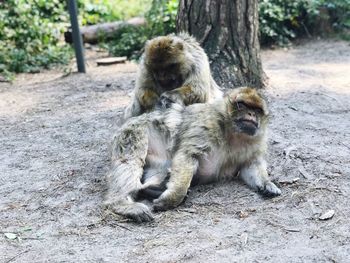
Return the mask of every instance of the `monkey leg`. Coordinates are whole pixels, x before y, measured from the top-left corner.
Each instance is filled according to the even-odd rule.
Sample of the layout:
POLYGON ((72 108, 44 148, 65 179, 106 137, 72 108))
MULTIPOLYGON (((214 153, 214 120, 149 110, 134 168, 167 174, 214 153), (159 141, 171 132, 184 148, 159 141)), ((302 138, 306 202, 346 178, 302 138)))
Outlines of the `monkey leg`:
POLYGON ((136 196, 142 187, 141 179, 143 174, 144 166, 148 148, 148 134, 147 129, 142 121, 135 118, 131 120, 121 128, 114 140, 112 152, 112 168, 107 176, 108 190, 105 198, 104 205, 116 213, 129 217, 138 222, 149 221, 153 219, 151 210, 147 205, 135 201, 136 196))
POLYGON ((262 194, 262 195, 270 197, 277 196, 281 194, 281 190, 272 182, 270 180, 267 173, 266 169, 266 165, 265 161, 261 160, 257 161, 246 167, 243 167, 240 171, 240 177, 248 186, 262 194))
POLYGON ((143 199, 153 200, 159 197, 166 189, 166 183, 168 183, 170 166, 171 162, 168 160, 165 161, 160 159, 158 161, 156 156, 152 161, 152 156, 148 154, 147 161, 149 161, 148 167, 144 168, 144 173, 141 180, 142 184, 142 188, 139 193, 138 198, 143 199))
POLYGON ((145 222, 153 220, 153 216, 150 208, 146 205, 142 203, 134 201, 137 195, 142 186, 140 179, 143 172, 143 168, 141 162, 130 162, 126 163, 116 162, 113 166, 110 172, 107 176, 108 183, 109 187, 104 203, 106 207, 116 213, 133 219, 137 222, 145 222))
POLYGON ((185 198, 191 182, 193 175, 196 171, 198 166, 198 161, 193 158, 181 153, 175 155, 173 159, 169 180, 167 184, 167 188, 161 195, 161 196, 153 201, 155 211, 156 210, 166 210, 178 206, 185 198))

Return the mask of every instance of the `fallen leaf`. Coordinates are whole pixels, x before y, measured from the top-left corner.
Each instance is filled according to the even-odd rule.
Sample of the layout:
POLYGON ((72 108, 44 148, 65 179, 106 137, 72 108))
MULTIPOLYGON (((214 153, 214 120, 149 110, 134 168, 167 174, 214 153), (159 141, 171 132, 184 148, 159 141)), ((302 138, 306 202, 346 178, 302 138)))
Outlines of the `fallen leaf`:
POLYGON ((298 178, 294 178, 292 179, 279 181, 280 184, 292 184, 296 183, 300 180, 299 176, 298 178))
POLYGON ((248 240, 248 234, 246 233, 242 233, 240 237, 241 243, 242 245, 246 245, 248 240))
POLYGON ((31 231, 33 229, 31 227, 27 226, 22 228, 19 230, 23 232, 31 231))
POLYGON ((326 220, 330 219, 334 216, 335 212, 334 210, 328 210, 328 211, 322 214, 319 218, 319 220, 326 220))
POLYGON ((242 219, 247 218, 249 215, 249 213, 245 211, 240 211, 239 214, 239 218, 242 219))
POLYGON ((13 240, 17 238, 17 234, 13 233, 4 233, 5 237, 11 240, 13 240))

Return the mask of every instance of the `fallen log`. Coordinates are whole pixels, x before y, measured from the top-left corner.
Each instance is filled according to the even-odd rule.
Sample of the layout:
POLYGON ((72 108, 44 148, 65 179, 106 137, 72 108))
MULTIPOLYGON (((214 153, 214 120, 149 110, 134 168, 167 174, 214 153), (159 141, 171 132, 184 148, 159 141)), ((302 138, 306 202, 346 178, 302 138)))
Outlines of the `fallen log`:
MULTIPOLYGON (((84 26, 80 28, 80 32, 84 43, 89 43, 93 44, 97 43, 99 39, 103 38, 106 39, 110 38, 119 30, 128 26, 136 26, 134 27, 142 26, 146 24, 145 18, 140 17, 136 17, 126 21, 120 21, 98 24, 96 25, 84 26)), ((70 28, 68 31, 64 33, 65 41, 68 43, 72 43, 72 33, 70 28)))
POLYGON ((110 57, 98 59, 96 62, 98 66, 106 66, 114 64, 123 63, 125 63, 127 59, 126 55, 125 57, 110 57))

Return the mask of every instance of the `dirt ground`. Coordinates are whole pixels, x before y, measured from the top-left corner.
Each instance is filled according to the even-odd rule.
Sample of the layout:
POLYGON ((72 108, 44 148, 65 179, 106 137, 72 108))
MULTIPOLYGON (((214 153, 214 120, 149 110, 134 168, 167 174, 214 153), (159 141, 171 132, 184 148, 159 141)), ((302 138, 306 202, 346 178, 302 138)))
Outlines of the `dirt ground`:
POLYGON ((132 63, 96 68, 93 55, 89 57, 88 74, 72 74, 66 77, 56 70, 33 75, 21 74, 13 85, 0 82, 0 262, 350 262, 350 135, 350 42, 328 40, 308 42, 290 49, 265 50, 262 54, 264 69, 270 79, 266 91, 271 107, 269 173, 283 191, 282 196, 272 199, 264 199, 238 182, 221 183, 193 188, 183 205, 174 210, 155 214, 155 222, 139 225, 103 211, 100 206, 105 189, 105 175, 109 167, 109 144, 124 106, 129 102, 129 94, 134 85, 136 65, 132 63), (329 210, 334 210, 334 216, 326 221, 318 218, 329 210))

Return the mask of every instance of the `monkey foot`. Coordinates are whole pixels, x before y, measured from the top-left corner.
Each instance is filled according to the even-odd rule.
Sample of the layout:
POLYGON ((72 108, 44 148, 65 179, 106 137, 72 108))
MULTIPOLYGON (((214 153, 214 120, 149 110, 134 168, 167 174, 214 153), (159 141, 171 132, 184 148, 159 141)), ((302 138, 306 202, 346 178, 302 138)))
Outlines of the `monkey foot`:
POLYGON ((263 196, 269 197, 273 197, 281 195, 281 191, 274 183, 270 182, 269 182, 267 183, 266 183, 265 187, 259 191, 263 196))
POLYGON ((132 219, 138 223, 147 222, 151 221, 154 219, 151 211, 148 206, 145 205, 141 203, 136 203, 126 211, 125 212, 125 216, 126 216, 132 219))
POLYGON ((155 212, 164 211, 171 209, 172 207, 167 205, 163 203, 157 203, 153 205, 153 209, 155 212))
POLYGON ((148 222, 154 220, 153 215, 149 207, 146 205, 142 203, 135 202, 135 203, 125 205, 121 204, 109 204, 105 206, 110 209, 114 212, 132 219, 137 223, 148 222))

